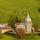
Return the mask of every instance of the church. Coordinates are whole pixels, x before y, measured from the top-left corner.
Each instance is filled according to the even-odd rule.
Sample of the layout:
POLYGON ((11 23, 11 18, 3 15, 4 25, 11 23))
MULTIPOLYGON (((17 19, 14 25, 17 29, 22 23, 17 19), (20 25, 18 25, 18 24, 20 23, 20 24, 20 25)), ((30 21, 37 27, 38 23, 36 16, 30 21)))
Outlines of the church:
POLYGON ((32 22, 30 17, 29 14, 28 15, 25 19, 25 23, 26 31, 27 34, 30 33, 34 32, 34 28, 32 26, 32 22))
POLYGON ((16 29, 24 28, 22 29, 24 29, 26 34, 32 34, 30 33, 34 32, 34 28, 32 26, 32 22, 30 17, 29 14, 28 15, 25 19, 25 22, 23 23, 18 23, 20 24, 16 25, 16 29))

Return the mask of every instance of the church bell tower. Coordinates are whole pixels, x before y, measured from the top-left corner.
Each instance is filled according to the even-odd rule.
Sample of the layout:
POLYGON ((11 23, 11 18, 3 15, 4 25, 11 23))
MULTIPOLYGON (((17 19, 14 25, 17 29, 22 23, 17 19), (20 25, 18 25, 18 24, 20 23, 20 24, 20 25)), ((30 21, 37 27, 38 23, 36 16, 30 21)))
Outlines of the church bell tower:
POLYGON ((31 30, 32 26, 32 22, 30 17, 29 14, 28 15, 25 19, 25 23, 26 27, 25 26, 26 30, 26 33, 29 34, 33 31, 31 30))

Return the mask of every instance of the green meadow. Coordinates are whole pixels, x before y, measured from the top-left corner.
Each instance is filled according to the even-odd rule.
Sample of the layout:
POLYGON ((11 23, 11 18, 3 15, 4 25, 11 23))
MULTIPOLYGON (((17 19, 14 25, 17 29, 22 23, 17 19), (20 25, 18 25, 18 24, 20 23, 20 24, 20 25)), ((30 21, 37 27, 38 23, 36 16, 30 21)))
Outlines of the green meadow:
POLYGON ((8 19, 9 19, 10 15, 16 16, 16 11, 17 11, 17 15, 20 16, 21 18, 24 18, 24 15, 27 16, 28 13, 28 9, 30 13, 30 15, 33 20, 31 21, 36 22, 37 24, 40 24, 39 22, 40 22, 40 12, 38 12, 38 9, 40 9, 40 0, 39 1, 38 0, 0 0, 0 22, 7 22, 8 19), (24 11, 26 11, 25 13, 23 13, 24 11), (22 11, 23 11, 23 12, 22 11))
POLYGON ((34 35, 29 35, 24 38, 21 38, 16 35, 4 34, 2 38, 0 38, 0 40, 40 40, 40 36, 34 35))
MULTIPOLYGON (((0 23, 4 23, 8 22, 9 19, 11 15, 12 15, 14 19, 16 15, 20 16, 18 17, 21 18, 22 22, 23 21, 25 17, 26 17, 29 12, 30 14, 31 19, 32 17, 32 22, 34 26, 38 27, 40 27, 40 0, 0 0, 0 23), (37 25, 38 26, 36 26, 36 25, 37 25)), ((14 40, 12 39, 16 40, 20 40, 21 39, 17 39, 13 37, 9 36, 6 35, 6 37, 5 35, 3 39, 0 39, 1 40, 14 40)), ((38 37, 39 39, 35 38, 35 37, 34 35, 33 38, 30 40, 40 40, 40 39, 39 36, 35 36, 38 37)), ((27 40, 27 38, 25 39, 26 40, 27 40)), ((29 40, 29 37, 28 39, 29 40)))
POLYGON ((37 10, 40 9, 40 0, 0 0, 0 23, 3 23, 8 22, 9 18, 11 15, 15 18, 16 15, 18 15, 21 19, 23 21, 25 17, 26 17, 29 12, 32 19, 33 24, 36 24, 40 26, 40 12, 37 10), (29 10, 29 11, 28 12, 28 10, 29 10))

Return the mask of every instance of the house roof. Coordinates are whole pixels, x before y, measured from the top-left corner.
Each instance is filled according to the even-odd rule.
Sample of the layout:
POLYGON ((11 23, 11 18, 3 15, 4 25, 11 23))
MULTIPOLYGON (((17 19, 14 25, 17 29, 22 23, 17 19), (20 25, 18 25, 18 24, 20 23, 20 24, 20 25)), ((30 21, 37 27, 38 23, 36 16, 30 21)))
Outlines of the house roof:
POLYGON ((24 23, 20 23, 19 25, 16 25, 16 28, 21 28, 25 29, 25 27, 24 23))
POLYGON ((0 27, 4 27, 8 26, 8 23, 0 23, 0 27))
POLYGON ((7 29, 11 29, 11 27, 0 27, 0 29, 4 29, 3 30, 7 29))

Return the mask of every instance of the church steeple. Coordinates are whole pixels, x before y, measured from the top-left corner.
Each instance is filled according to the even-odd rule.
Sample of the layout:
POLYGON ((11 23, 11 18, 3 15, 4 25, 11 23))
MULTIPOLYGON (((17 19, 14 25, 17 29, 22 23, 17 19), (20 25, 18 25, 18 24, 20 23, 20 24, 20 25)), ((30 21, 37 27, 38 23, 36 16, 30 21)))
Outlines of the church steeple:
POLYGON ((27 22, 31 21, 31 19, 29 15, 29 13, 27 17, 27 22))

